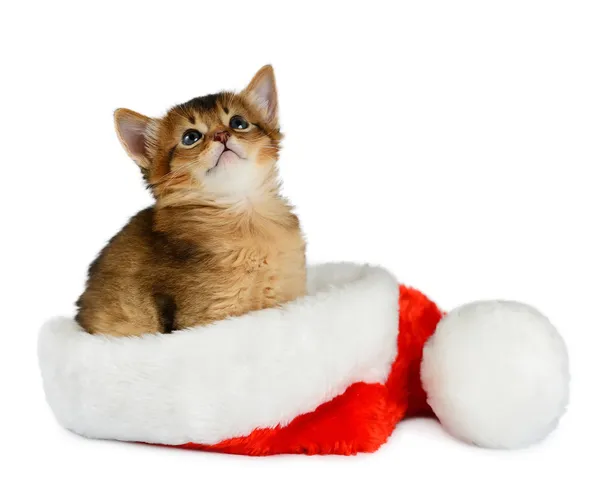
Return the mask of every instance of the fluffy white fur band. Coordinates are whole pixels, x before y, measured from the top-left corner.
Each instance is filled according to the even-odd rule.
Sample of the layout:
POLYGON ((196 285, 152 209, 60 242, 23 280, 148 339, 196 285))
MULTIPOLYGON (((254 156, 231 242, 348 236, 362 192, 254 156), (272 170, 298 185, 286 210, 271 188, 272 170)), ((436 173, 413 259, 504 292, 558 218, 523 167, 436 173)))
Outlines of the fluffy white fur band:
POLYGON ((61 425, 77 433, 90 437, 175 445, 189 442, 213 444, 232 437, 246 435, 256 428, 284 424, 340 394, 353 382, 385 382, 397 351, 398 315, 398 285, 393 276, 381 268, 348 264, 331 264, 314 267, 309 272, 309 296, 279 309, 270 309, 167 335, 152 335, 134 338, 115 338, 86 334, 72 319, 62 318, 51 320, 42 329, 39 340, 39 358, 47 400, 61 425))

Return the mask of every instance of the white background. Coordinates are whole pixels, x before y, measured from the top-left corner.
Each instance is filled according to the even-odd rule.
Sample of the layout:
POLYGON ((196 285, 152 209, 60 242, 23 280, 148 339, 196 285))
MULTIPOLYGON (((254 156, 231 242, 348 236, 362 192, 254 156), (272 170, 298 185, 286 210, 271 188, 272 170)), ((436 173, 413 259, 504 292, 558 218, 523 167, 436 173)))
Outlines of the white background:
POLYGON ((172 1, 156 6, 151 2, 3 2, 0 11, 1 61, 0 115, 2 181, 1 264, 1 448, 0 480, 225 480, 237 478, 268 480, 379 480, 432 480, 450 476, 468 480, 507 480, 562 479, 582 470, 576 480, 597 480, 599 331, 600 85, 600 16, 597 2, 566 1, 342 2, 172 1), (310 261, 347 260, 384 264, 402 281, 420 288, 446 309, 479 298, 513 298, 534 304, 553 320, 567 341, 572 361, 572 403, 558 430, 541 445, 519 452, 485 451, 453 441, 434 421, 403 421, 387 445, 375 454, 349 458, 289 456, 257 459, 85 440, 60 429, 45 403, 36 361, 36 335, 41 324, 52 315, 73 313, 73 303, 81 291, 87 266, 106 241, 137 211, 151 202, 135 166, 122 151, 112 128, 112 110, 125 106, 148 115, 161 115, 169 105, 222 89, 240 89, 264 63, 273 63, 279 85, 282 128, 287 135, 280 165, 286 193, 296 204, 308 238, 310 261))

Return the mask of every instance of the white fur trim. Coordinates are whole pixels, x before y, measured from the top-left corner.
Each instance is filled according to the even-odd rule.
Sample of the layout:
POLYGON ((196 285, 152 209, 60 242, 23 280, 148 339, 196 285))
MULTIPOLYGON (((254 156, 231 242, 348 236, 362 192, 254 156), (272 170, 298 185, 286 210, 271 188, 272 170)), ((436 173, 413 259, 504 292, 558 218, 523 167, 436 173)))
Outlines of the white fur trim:
POLYGON ((164 335, 151 335, 135 338, 113 338, 86 334, 72 319, 54 319, 43 326, 39 338, 39 360, 47 399, 58 420, 64 427, 88 437, 171 444, 191 442, 213 444, 232 437, 246 435, 256 428, 284 425, 300 414, 313 411, 316 407, 340 394, 353 382, 382 382, 386 380, 397 351, 398 315, 398 285, 393 276, 382 268, 348 264, 326 264, 309 269, 308 296, 278 309, 269 309, 221 321, 212 325, 164 335))
POLYGON ((489 301, 465 305, 452 311, 439 322, 436 332, 425 346, 422 367, 422 381, 428 395, 428 402, 446 429, 457 437, 477 445, 494 448, 517 448, 529 445, 542 439, 554 429, 565 410, 568 400, 569 373, 566 347, 560 335, 544 316, 529 306, 515 302, 489 301))

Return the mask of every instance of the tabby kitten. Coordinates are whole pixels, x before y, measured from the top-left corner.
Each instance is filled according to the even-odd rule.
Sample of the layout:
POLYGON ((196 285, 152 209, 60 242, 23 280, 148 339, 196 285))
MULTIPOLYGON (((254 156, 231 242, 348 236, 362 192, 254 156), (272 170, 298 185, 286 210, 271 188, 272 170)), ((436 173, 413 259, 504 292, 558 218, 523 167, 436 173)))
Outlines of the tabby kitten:
POLYGON ((281 195, 276 163, 282 136, 279 129, 277 92, 272 66, 264 66, 241 93, 223 92, 196 98, 173 108, 162 118, 150 118, 126 109, 115 111, 115 126, 122 145, 139 167, 155 199, 154 205, 140 212, 112 239, 90 266, 85 290, 77 302, 76 320, 88 333, 121 336, 163 333, 209 323, 255 310, 277 306, 305 294, 305 244, 298 220, 287 201, 281 195))

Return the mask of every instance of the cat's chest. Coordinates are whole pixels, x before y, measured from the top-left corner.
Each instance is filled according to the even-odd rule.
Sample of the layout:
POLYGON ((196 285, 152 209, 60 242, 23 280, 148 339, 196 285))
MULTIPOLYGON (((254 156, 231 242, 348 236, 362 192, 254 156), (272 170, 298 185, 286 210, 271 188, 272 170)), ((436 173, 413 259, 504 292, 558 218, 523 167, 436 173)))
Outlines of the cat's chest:
POLYGON ((298 254, 303 251, 302 243, 300 237, 287 233, 283 233, 278 236, 269 238, 259 237, 247 237, 246 239, 225 243, 222 250, 224 268, 251 274, 269 273, 293 269, 297 262, 298 254))

